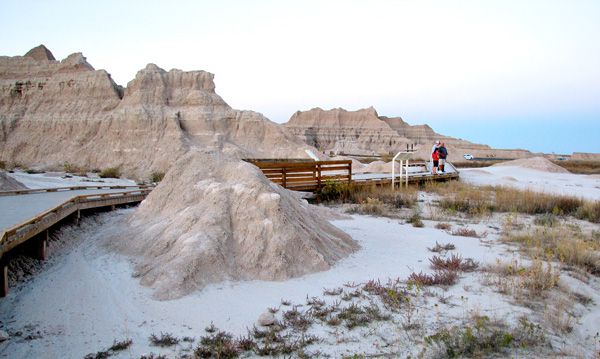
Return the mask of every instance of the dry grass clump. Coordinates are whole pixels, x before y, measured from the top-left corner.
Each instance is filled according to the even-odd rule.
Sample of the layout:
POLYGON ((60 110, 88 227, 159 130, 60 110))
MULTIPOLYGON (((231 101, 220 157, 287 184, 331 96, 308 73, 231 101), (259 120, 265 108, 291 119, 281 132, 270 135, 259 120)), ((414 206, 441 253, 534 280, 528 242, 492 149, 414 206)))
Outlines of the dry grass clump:
POLYGON ((386 207, 384 203, 380 200, 376 198, 367 198, 366 201, 348 209, 346 213, 354 213, 370 215, 383 215, 386 211, 386 207))
POLYGON ((475 231, 475 230, 467 228, 460 228, 456 230, 451 232, 452 235, 456 236, 471 237, 476 238, 480 238, 483 236, 479 234, 475 231))
POLYGON ((121 174, 120 169, 116 167, 110 167, 102 170, 98 175, 102 178, 120 178, 121 174))
POLYGON ((553 228, 537 228, 528 232, 522 233, 505 233, 502 238, 505 242, 517 243, 530 252, 531 256, 548 256, 553 259, 565 264, 575 266, 584 270, 593 275, 600 276, 600 241, 594 238, 594 233, 587 235, 579 231, 565 227, 553 228))
POLYGON ((316 193, 319 200, 329 202, 363 204, 367 203, 369 199, 378 201, 392 208, 400 208, 411 207, 415 205, 417 201, 417 195, 418 191, 416 187, 411 187, 394 190, 390 187, 378 187, 374 185, 369 186, 343 183, 339 182, 329 181, 316 193))
POLYGON ((151 173, 149 178, 151 183, 156 183, 160 182, 164 178, 165 174, 164 172, 159 171, 155 171, 151 173))
POLYGON ((413 227, 421 228, 424 227, 424 223, 422 221, 420 213, 417 211, 415 211, 412 216, 407 219, 407 223, 412 224, 413 227))
POLYGON ((466 272, 471 272, 477 269, 479 265, 471 258, 467 258, 465 259, 458 255, 453 254, 451 257, 445 259, 439 256, 434 256, 429 259, 432 269, 437 270, 457 271, 466 272))
POLYGON ((543 193, 527 190, 522 190, 506 187, 481 187, 468 185, 462 182, 453 181, 449 182, 429 184, 425 186, 425 191, 436 193, 443 197, 440 201, 440 207, 447 211, 465 213, 472 216, 478 216, 487 215, 493 212, 514 212, 530 214, 543 214, 568 215, 595 223, 600 223, 600 201, 587 201, 577 197, 543 193))
POLYGON ((499 320, 491 320, 486 316, 475 316, 468 324, 443 329, 425 338, 426 345, 434 352, 432 357, 441 358, 478 357, 490 357, 499 354, 513 354, 511 350, 529 348, 543 344, 546 340, 541 326, 532 323, 523 318, 520 321, 518 326, 511 328, 499 320))
POLYGON ((441 223, 437 223, 435 226, 436 229, 446 230, 450 230, 452 227, 453 226, 449 223, 439 222, 441 223))
POLYGON ((566 169, 572 173, 583 174, 600 174, 600 161, 596 161, 590 160, 592 161, 580 160, 562 160, 564 161, 552 160, 553 163, 562 167, 566 169))
POLYGON ((438 253, 447 251, 452 250, 453 250, 456 248, 454 244, 450 243, 447 243, 442 245, 440 244, 436 241, 436 245, 433 247, 428 247, 428 250, 432 252, 438 253))
POLYGON ((150 335, 149 339, 152 345, 163 347, 171 346, 175 345, 179 343, 179 339, 171 334, 169 333, 165 333, 161 332, 160 335, 152 334, 150 335))
POLYGON ((437 271, 432 274, 426 274, 422 272, 416 273, 414 272, 408 277, 407 282, 410 283, 423 286, 445 285, 447 286, 454 285, 458 279, 458 275, 456 271, 442 270, 441 271, 437 271))
POLYGON ((549 260, 534 259, 532 263, 528 266, 523 266, 516 260, 509 262, 503 262, 498 260, 495 265, 488 266, 485 270, 493 275, 493 278, 488 278, 488 282, 496 287, 499 292, 505 294, 510 294, 517 298, 522 299, 527 298, 531 299, 543 296, 545 292, 557 286, 559 282, 560 274, 560 268, 553 266, 549 260))

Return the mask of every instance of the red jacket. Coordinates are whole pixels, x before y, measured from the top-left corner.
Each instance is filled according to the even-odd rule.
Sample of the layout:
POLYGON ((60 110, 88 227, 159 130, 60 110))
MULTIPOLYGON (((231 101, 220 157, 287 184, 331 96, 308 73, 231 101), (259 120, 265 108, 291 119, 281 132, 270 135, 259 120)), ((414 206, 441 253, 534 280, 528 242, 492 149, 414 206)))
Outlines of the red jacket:
POLYGON ((437 148, 432 154, 432 156, 431 154, 433 160, 435 161, 439 160, 439 156, 437 148))

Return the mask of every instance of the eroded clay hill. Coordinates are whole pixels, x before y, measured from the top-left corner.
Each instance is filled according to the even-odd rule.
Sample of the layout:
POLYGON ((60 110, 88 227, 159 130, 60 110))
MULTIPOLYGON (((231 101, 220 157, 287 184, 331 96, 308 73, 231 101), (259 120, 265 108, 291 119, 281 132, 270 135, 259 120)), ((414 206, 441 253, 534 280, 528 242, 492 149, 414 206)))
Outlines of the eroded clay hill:
POLYGON ((137 275, 143 284, 153 288, 157 299, 171 299, 179 297, 212 283, 227 280, 281 280, 328 269, 337 261, 345 257, 358 248, 357 244, 346 234, 329 223, 323 209, 309 204, 295 193, 272 183, 254 166, 243 161, 234 160, 218 151, 200 151, 192 150, 172 166, 163 181, 142 203, 130 220, 130 225, 123 235, 109 240, 110 246, 135 258, 137 275))
POLYGON ((406 149, 408 144, 417 150, 417 157, 428 158, 434 140, 444 141, 450 153, 450 160, 461 159, 464 153, 469 153, 477 157, 521 158, 531 156, 531 152, 524 150, 503 150, 493 149, 486 145, 476 144, 464 140, 441 135, 435 132, 427 125, 409 125, 402 118, 379 116, 374 107, 353 111, 347 111, 341 108, 329 110, 314 108, 308 111, 297 111, 285 125, 289 129, 305 142, 327 153, 331 152, 362 155, 379 155, 383 153, 394 153, 406 149))
POLYGON ((72 54, 62 61, 56 61, 51 52, 42 45, 29 51, 25 56, 0 57, 0 160, 10 163, 47 168, 60 167, 65 161, 88 169, 111 167, 119 167, 129 176, 143 177, 152 171, 165 171, 178 158, 194 147, 213 147, 236 157, 306 157, 304 150, 307 146, 283 128, 255 112, 234 110, 215 92, 214 75, 204 71, 164 70, 153 64, 146 65, 124 89, 116 84, 105 70, 95 70, 81 53, 72 54))

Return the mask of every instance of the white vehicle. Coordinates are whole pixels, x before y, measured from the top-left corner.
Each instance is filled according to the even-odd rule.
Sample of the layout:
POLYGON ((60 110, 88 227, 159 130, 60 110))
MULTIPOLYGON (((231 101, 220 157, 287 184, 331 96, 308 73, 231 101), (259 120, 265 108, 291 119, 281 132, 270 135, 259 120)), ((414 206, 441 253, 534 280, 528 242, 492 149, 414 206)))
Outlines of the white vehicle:
POLYGON ((463 156, 465 160, 470 160, 474 159, 473 155, 469 154, 464 154, 463 156))

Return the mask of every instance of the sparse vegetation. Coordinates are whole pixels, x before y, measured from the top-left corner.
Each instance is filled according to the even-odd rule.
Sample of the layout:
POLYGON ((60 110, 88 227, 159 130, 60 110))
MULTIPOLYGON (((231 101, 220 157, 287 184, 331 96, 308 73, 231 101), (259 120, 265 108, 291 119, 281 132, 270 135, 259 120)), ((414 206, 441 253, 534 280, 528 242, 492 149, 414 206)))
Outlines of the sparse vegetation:
POLYGON ((5 161, 0 161, 0 170, 4 170, 8 167, 7 166, 5 161))
POLYGON ((454 244, 450 243, 447 243, 442 245, 440 244, 436 241, 436 245, 434 247, 428 248, 429 251, 437 253, 453 250, 456 248, 454 244))
POLYGON ((150 182, 152 183, 156 183, 161 182, 165 175, 165 173, 160 171, 155 171, 150 174, 150 182))
POLYGON ((475 231, 475 230, 467 228, 460 228, 456 230, 451 232, 452 235, 456 236, 471 237, 476 238, 480 238, 483 236, 479 234, 475 231))
POLYGON ((424 223, 422 221, 420 213, 417 211, 415 211, 412 216, 407 219, 407 223, 409 223, 413 225, 413 227, 417 227, 420 228, 424 227, 424 223))
MULTIPOLYGON (((207 335, 200 337, 200 343, 194 351, 194 358, 221 358, 226 359, 238 357, 241 351, 239 343, 232 339, 232 335, 223 331, 217 330, 212 331, 207 331, 207 335)), ((243 340, 244 347, 251 346, 251 342, 245 339, 243 340)))
POLYGON ((458 327, 445 328, 425 338, 425 343, 436 352, 434 357, 443 358, 474 357, 486 357, 500 353, 505 353, 510 348, 526 348, 536 346, 545 342, 545 337, 540 326, 529 322, 525 319, 521 319, 518 327, 512 329, 502 322, 495 320, 491 320, 485 316, 479 316, 472 319, 473 323, 458 327))
POLYGON ((506 232, 502 237, 504 241, 518 244, 523 248, 527 250, 531 256, 548 256, 553 259, 565 264, 575 266, 583 269, 593 275, 600 276, 600 241, 594 239, 594 233, 589 234, 585 234, 578 230, 565 227, 553 227, 551 228, 539 228, 523 233, 518 233, 506 232))
POLYGON ((438 256, 434 256, 429 260, 431 264, 431 268, 435 270, 460 271, 465 272, 471 272, 477 269, 478 265, 472 258, 468 258, 464 259, 459 255, 454 254, 449 258, 443 258, 438 256))
POLYGON ((124 350, 128 348, 132 345, 133 342, 132 339, 126 339, 122 341, 114 341, 112 346, 109 349, 109 350, 114 351, 120 351, 124 350))
POLYGON ((485 270, 493 275, 488 278, 488 283, 494 285, 499 292, 505 294, 509 294, 519 299, 536 298, 541 298, 547 290, 554 288, 558 285, 560 276, 560 269, 553 266, 549 260, 534 259, 529 266, 522 265, 516 260, 509 262, 503 262, 498 260, 495 265, 488 266, 485 270))
POLYGON ((591 161, 581 160, 566 160, 562 161, 552 160, 553 163, 562 167, 566 169, 572 173, 581 174, 600 174, 600 161, 596 161, 590 160, 591 161))
POLYGON ((169 333, 165 333, 161 332, 159 336, 153 333, 149 338, 150 341, 152 345, 163 347, 171 346, 175 345, 179 343, 179 339, 171 334, 169 333))
POLYGON ((450 230, 452 227, 452 225, 448 223, 440 222, 441 223, 437 223, 435 227, 437 229, 446 230, 450 230))
POLYGON ((451 181, 444 183, 435 183, 425 186, 426 191, 437 193, 443 197, 440 201, 440 207, 449 212, 459 212, 474 216, 488 215, 493 212, 514 212, 530 214, 543 214, 568 215, 595 223, 600 223, 600 201, 591 202, 575 197, 536 192, 529 190, 521 190, 505 187, 481 187, 473 186, 457 181, 451 181))
POLYGON ((421 272, 417 274, 414 272, 408 277, 407 282, 416 284, 424 286, 445 285, 454 285, 458 279, 458 275, 456 271, 443 270, 441 271, 437 271, 432 274, 426 274, 421 272))
POLYGON ((99 177, 104 178, 120 178, 121 174, 120 169, 117 167, 111 167, 103 169, 99 174, 99 177))
POLYGON ((332 181, 327 181, 323 187, 317 192, 317 196, 321 201, 328 202, 338 202, 358 204, 366 204, 368 200, 377 201, 392 209, 411 207, 415 205, 417 201, 417 189, 414 187, 404 188, 400 190, 394 190, 389 187, 378 187, 374 185, 369 186, 350 184, 332 181))

